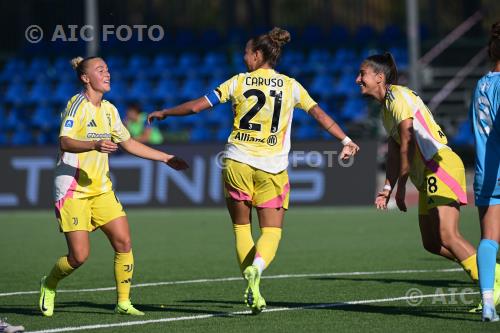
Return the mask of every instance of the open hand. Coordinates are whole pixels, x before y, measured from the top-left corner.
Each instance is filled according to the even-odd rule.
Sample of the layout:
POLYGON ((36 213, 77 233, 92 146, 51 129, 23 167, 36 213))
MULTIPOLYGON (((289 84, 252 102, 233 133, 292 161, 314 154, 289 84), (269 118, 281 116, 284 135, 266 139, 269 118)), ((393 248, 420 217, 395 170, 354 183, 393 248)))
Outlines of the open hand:
POLYGON ((163 120, 167 117, 163 114, 163 111, 155 111, 151 113, 150 113, 147 118, 148 124, 150 124, 154 121, 158 120, 159 121, 163 120))
POLYGON ((355 155, 359 150, 360 149, 358 145, 357 145, 352 141, 351 141, 343 147, 340 157, 342 160, 346 160, 355 155))
POLYGON ((390 199, 390 196, 391 194, 389 190, 384 190, 379 192, 378 193, 375 200, 375 202, 376 208, 380 210, 386 210, 387 208, 388 203, 390 199))
POLYGON ((115 152, 118 148, 118 145, 115 143, 111 141, 107 140, 100 140, 94 142, 94 150, 95 150, 102 153, 111 153, 115 152))

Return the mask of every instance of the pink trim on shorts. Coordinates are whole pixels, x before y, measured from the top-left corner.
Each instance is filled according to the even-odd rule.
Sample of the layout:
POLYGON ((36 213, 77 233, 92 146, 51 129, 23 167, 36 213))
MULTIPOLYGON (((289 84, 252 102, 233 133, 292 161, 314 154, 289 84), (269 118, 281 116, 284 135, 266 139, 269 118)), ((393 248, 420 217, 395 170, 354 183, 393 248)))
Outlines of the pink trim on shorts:
POLYGON ((268 201, 261 204, 257 205, 257 207, 262 208, 279 208, 283 207, 283 204, 285 200, 286 196, 289 193, 290 187, 289 181, 284 187, 283 191, 281 194, 274 198, 268 201))
POLYGON ((252 201, 252 200, 251 196, 239 190, 234 188, 230 185, 226 183, 225 182, 225 187, 230 197, 235 200, 240 201, 252 201))
MULTIPOLYGON (((429 169, 436 174, 436 176, 442 180, 457 196, 460 204, 462 205, 466 205, 468 201, 467 196, 465 192, 457 181, 451 176, 442 168, 441 168, 437 162, 431 159, 427 161, 423 157, 424 162, 429 169)), ((416 117, 423 126, 426 131, 427 131, 429 135, 434 138, 419 109, 415 114, 416 117)))
POLYGON ((468 201, 467 196, 465 192, 457 181, 451 176, 442 168, 441 168, 437 162, 433 160, 428 160, 430 161, 425 161, 426 166, 433 172, 435 173, 437 177, 441 179, 457 196, 460 204, 462 205, 466 205, 468 201))
POLYGON ((60 212, 66 200, 72 198, 75 190, 78 184, 79 172, 79 165, 76 166, 76 171, 73 180, 64 197, 59 200, 55 203, 55 213, 57 218, 61 218, 60 212))

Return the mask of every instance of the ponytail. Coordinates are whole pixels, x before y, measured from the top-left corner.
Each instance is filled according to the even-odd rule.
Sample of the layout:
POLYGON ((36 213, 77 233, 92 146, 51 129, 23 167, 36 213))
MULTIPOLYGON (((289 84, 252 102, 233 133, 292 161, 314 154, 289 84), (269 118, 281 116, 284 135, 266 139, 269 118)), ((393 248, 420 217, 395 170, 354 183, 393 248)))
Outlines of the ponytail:
POLYGON ((385 77, 386 84, 397 84, 398 80, 398 72, 396 64, 394 58, 390 52, 386 52, 383 54, 378 54, 370 56, 363 61, 372 67, 375 73, 384 73, 385 77))

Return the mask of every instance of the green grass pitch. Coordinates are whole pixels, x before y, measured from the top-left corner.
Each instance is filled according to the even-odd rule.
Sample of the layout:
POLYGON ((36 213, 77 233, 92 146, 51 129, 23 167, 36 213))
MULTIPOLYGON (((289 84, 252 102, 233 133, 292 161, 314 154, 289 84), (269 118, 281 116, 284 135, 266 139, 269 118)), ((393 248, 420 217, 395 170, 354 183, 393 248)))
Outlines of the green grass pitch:
MULTIPOLYGON (((66 245, 51 212, 0 212, 0 316, 12 323, 24 325, 28 331, 60 332, 64 328, 73 327, 65 331, 113 332, 298 332, 302 331, 325 332, 393 331, 404 332, 489 332, 500 331, 500 323, 480 323, 480 314, 471 314, 466 311, 479 301, 478 294, 439 296, 435 295, 477 292, 463 271, 455 270, 458 265, 425 252, 420 243, 416 209, 405 214, 396 211, 378 212, 371 208, 293 208, 287 213, 282 241, 276 258, 261 283, 262 292, 268 303, 268 310, 257 316, 249 315, 243 303, 244 281, 240 279, 234 251, 232 230, 227 212, 223 209, 157 210, 128 210, 136 265, 134 279, 134 285, 146 284, 132 288, 132 298, 135 305, 147 314, 142 318, 113 315, 115 293, 113 289, 92 291, 86 289, 113 287, 113 251, 102 233, 98 231, 91 235, 91 254, 86 264, 59 285, 60 290, 77 290, 57 293, 55 315, 51 318, 43 318, 37 311, 39 278, 48 272, 58 256, 65 253, 66 245), (415 307, 407 297, 410 288, 418 288, 426 297, 415 307), (13 292, 24 292, 16 295, 4 295, 13 292)), ((474 208, 462 209, 461 231, 476 246, 480 236, 477 214, 474 208)))

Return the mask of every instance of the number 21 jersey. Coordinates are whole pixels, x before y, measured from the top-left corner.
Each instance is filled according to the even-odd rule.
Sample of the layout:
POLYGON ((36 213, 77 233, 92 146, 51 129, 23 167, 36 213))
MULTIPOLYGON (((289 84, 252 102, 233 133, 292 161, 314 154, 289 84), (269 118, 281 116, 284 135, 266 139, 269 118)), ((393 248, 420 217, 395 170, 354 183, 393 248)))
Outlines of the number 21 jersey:
POLYGON ((308 112, 317 103, 311 98, 306 90, 294 79, 278 73, 272 69, 259 69, 252 72, 235 75, 205 96, 212 106, 231 100, 234 117, 232 130, 226 146, 225 157, 247 164, 270 173, 277 173, 286 169, 288 165, 288 155, 290 148, 290 133, 294 107, 308 112))

